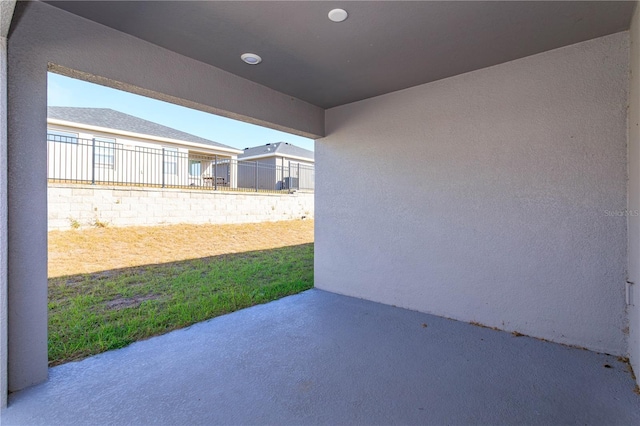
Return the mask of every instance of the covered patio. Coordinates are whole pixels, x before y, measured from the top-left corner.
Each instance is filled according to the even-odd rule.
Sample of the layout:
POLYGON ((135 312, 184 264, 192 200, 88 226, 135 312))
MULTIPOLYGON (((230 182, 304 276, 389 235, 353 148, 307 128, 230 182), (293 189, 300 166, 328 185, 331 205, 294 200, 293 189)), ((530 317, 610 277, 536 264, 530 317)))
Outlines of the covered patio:
POLYGON ((1 0, 0 35, 0 402, 3 424, 361 423, 365 424, 558 423, 637 424, 640 420, 640 398, 628 363, 640 370, 640 12, 635 1, 467 2, 18 2, 1 0), (46 148, 47 72, 57 73, 316 140, 314 290, 270 304, 252 308, 79 362, 47 369, 47 157, 46 148), (244 63, 245 54, 260 55, 262 62, 244 63))
POLYGON ((52 368, 47 382, 10 395, 9 406, 2 415, 2 425, 135 424, 572 424, 640 424, 640 399, 633 391, 635 384, 626 364, 611 356, 463 323, 435 316, 313 289, 301 294, 237 312, 94 357, 52 368))

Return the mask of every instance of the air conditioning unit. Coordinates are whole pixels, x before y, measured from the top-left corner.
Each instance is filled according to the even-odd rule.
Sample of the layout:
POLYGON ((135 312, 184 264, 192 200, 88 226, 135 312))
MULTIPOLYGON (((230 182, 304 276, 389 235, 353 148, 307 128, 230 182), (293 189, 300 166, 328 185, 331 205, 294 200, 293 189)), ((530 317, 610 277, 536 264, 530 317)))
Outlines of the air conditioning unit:
POLYGON ((299 187, 299 178, 297 177, 285 177, 284 180, 284 188, 282 189, 298 189, 299 187))

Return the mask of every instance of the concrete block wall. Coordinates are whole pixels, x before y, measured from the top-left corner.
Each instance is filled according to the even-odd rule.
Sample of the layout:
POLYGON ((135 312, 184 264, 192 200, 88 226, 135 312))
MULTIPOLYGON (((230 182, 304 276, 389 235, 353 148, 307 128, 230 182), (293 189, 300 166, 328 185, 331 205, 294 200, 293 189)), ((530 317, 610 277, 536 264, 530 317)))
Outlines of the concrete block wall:
POLYGON ((48 188, 48 230, 70 230, 74 221, 83 228, 95 226, 97 221, 108 226, 147 226, 184 223, 195 224, 230 224, 299 219, 303 217, 312 218, 314 213, 314 193, 275 194, 224 192, 209 192, 188 190, 59 184, 50 184, 48 188))

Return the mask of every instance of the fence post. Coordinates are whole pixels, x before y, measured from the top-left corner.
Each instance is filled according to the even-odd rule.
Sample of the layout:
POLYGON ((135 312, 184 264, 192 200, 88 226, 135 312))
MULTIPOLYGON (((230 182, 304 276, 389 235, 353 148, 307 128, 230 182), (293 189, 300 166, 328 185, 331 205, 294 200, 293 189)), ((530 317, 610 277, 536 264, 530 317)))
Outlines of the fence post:
POLYGON ((297 163, 297 172, 298 182, 297 189, 300 190, 300 163, 297 163))
POLYGON ((214 155, 214 162, 215 160, 214 167, 214 190, 217 191, 217 155, 214 155))
POLYGON ((166 187, 165 186, 165 148, 162 148, 162 159, 161 174, 161 178, 162 188, 166 187))
POLYGON ((95 185, 95 147, 96 149, 95 142, 96 144, 95 138, 92 138, 92 179, 91 184, 94 185, 95 185))
POLYGON ((256 161, 255 164, 255 192, 258 192, 258 161, 256 161))

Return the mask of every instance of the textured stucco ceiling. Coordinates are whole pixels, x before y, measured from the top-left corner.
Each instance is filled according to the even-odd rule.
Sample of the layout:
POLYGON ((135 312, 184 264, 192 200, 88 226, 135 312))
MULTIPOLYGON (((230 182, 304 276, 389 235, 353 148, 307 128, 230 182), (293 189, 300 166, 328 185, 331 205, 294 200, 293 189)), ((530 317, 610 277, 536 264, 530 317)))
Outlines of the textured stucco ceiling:
POLYGON ((328 108, 448 77, 597 37, 628 29, 635 2, 514 2, 396 2, 314 2, 256 2, 152 1, 134 2, 52 1, 52 5, 217 67, 321 107, 328 108), (343 23, 332 23, 326 15, 335 6, 349 11, 349 18, 343 23), (255 67, 240 62, 240 54, 253 51, 263 57, 263 62, 255 67))

